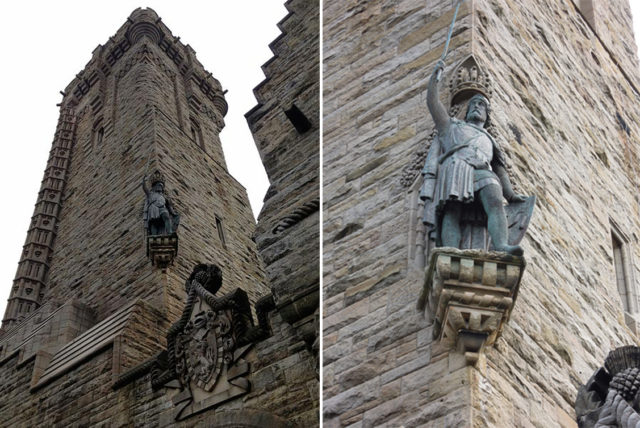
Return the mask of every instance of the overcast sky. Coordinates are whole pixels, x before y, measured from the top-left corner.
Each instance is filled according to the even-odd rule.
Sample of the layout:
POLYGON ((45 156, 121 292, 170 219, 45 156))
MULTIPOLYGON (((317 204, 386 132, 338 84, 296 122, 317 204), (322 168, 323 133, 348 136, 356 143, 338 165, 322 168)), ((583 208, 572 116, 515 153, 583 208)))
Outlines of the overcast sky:
POLYGON ((0 180, 3 186, 0 220, 2 228, 2 244, 0 248, 0 317, 3 315, 44 172, 58 117, 60 93, 91 58, 93 50, 116 32, 135 8, 142 6, 154 9, 173 33, 195 49, 198 59, 228 91, 226 97, 229 107, 221 137, 229 172, 247 189, 256 218, 269 184, 244 115, 257 104, 252 91, 265 77, 260 67, 274 55, 267 46, 281 33, 276 24, 288 14, 283 0, 228 0, 204 1, 146 0, 142 4, 138 1, 114 0, 103 2, 72 0, 51 1, 7 1, 0 6, 0 34, 2 58, 0 73, 1 114, 0 141, 4 149, 0 180))

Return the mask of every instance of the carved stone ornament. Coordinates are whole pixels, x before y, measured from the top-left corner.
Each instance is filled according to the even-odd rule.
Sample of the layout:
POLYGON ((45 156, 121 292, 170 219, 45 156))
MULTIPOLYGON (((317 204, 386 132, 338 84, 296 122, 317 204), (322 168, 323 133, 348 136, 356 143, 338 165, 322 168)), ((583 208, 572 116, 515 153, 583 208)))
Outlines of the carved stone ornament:
POLYGON ((173 264, 173 261, 177 255, 178 247, 178 237, 175 235, 171 236, 147 236, 147 254, 151 260, 153 265, 158 267, 164 269, 173 264))
POLYGON ((229 364, 233 362, 233 350, 234 340, 231 330, 231 321, 226 311, 217 312, 208 310, 197 313, 185 326, 182 333, 177 336, 175 344, 176 360, 176 371, 182 384, 186 385, 192 382, 207 392, 211 391, 217 382, 224 363, 229 364))
POLYGON ((437 248, 432 252, 423 290, 418 302, 418 310, 422 312, 426 309, 427 315, 433 323, 433 336, 443 352, 456 348, 465 355, 468 364, 474 364, 485 346, 491 346, 500 335, 504 325, 508 320, 516 298, 525 265, 524 258, 503 253, 474 250, 460 250, 453 248, 437 248))
POLYGON ((461 61, 452 74, 449 84, 449 91, 450 95, 449 104, 451 108, 465 101, 475 94, 480 94, 490 100, 493 92, 493 83, 488 73, 481 68, 473 55, 470 55, 462 61, 461 61))
POLYGON ((152 370, 152 385, 155 389, 162 387, 179 390, 171 397, 175 407, 175 420, 181 420, 249 392, 251 386, 249 381, 250 363, 245 360, 255 341, 264 339, 269 333, 265 312, 274 307, 273 300, 261 299, 260 307, 256 307, 261 325, 254 328, 247 294, 239 289, 220 298, 213 296, 222 286, 222 273, 216 265, 196 265, 186 284, 187 302, 180 320, 171 327, 167 335, 167 351, 160 354, 154 362, 152 370))
POLYGON ((576 416, 579 428, 627 427, 640 428, 640 347, 634 346, 625 346, 611 351, 605 360, 604 366, 597 369, 587 383, 579 387, 575 405, 576 416))

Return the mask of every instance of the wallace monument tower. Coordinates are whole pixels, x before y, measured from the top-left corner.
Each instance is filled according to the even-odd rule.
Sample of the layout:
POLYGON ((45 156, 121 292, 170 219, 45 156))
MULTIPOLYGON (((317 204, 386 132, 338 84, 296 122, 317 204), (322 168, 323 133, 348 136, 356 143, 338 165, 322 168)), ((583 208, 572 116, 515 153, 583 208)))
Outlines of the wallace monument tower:
POLYGON ((188 426, 281 427, 318 425, 318 246, 317 159, 297 168, 295 177, 305 177, 304 197, 286 191, 292 180, 286 170, 293 164, 277 164, 261 142, 260 130, 273 129, 284 146, 300 135, 307 145, 318 147, 318 3, 292 0, 285 2, 288 13, 278 24, 282 33, 270 46, 275 56, 263 68, 267 78, 254 90, 259 104, 247 117, 270 175, 271 189, 257 229, 244 187, 228 173, 219 136, 228 109, 223 84, 203 68, 190 45, 180 42, 152 9, 135 9, 111 39, 95 49, 89 62, 63 91, 59 118, 41 186, 0 330, 0 426, 188 426), (294 254, 296 240, 306 229, 308 250, 295 257, 306 271, 286 267, 292 260, 281 255, 273 264, 274 246, 294 254), (299 77, 294 82, 279 75, 294 70, 299 77), (287 114, 294 109, 295 122, 287 114), (303 132, 295 125, 304 122, 303 132))

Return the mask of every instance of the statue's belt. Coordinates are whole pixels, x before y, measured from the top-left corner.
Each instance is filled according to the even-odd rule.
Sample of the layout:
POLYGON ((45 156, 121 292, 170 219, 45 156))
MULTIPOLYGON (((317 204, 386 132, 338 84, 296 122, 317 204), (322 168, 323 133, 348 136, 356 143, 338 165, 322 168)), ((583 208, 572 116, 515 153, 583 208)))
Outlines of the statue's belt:
POLYGON ((469 146, 471 142, 467 142, 454 147, 450 149, 445 153, 441 155, 438 159, 438 163, 440 164, 446 159, 456 152, 461 149, 469 146))

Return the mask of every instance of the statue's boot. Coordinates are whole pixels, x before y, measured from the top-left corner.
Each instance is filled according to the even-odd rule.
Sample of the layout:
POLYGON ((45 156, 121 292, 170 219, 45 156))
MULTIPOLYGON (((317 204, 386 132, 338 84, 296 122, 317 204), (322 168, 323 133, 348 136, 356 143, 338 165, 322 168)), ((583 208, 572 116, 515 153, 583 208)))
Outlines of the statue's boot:
POLYGON ((505 252, 512 255, 521 256, 523 255, 523 249, 521 246, 517 245, 505 245, 497 247, 496 246, 496 251, 505 252))

